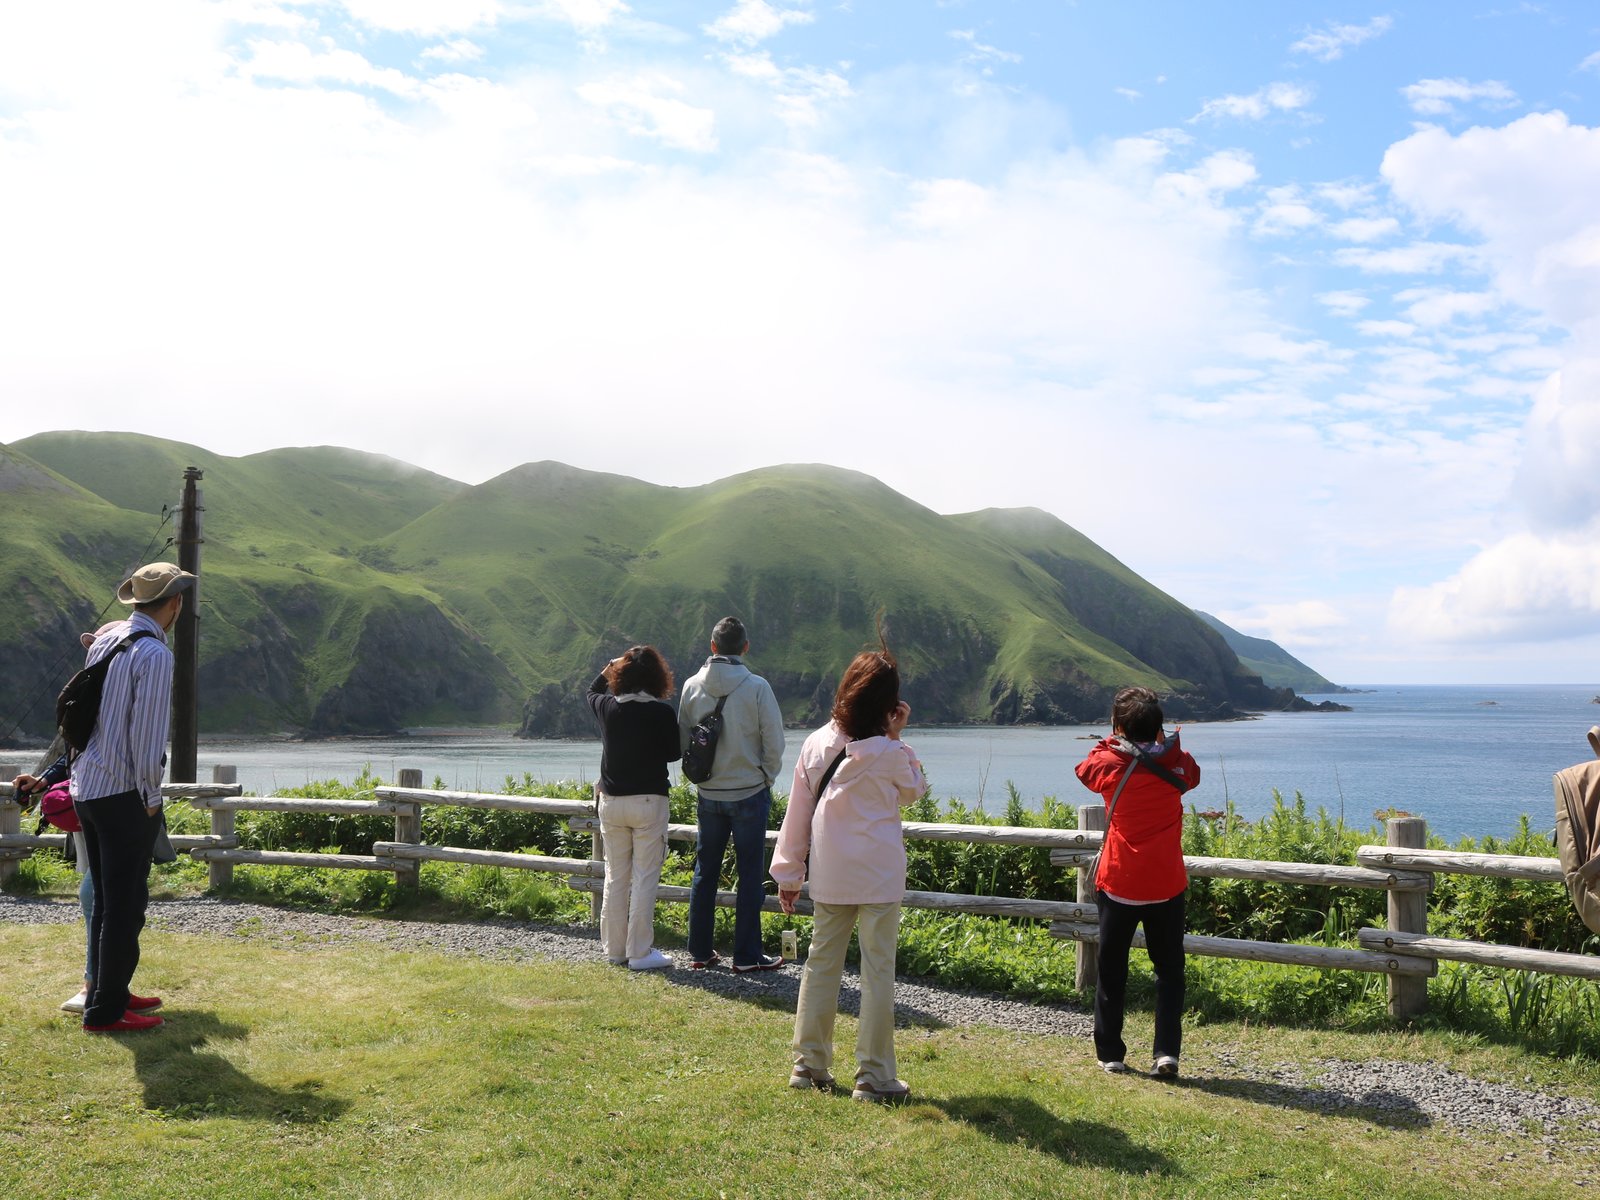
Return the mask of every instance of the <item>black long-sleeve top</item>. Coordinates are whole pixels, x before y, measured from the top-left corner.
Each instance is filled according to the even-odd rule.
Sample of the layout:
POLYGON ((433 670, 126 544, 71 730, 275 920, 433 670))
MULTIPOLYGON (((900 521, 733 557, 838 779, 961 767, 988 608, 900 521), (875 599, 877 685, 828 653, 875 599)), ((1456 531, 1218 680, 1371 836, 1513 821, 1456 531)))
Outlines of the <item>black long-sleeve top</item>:
POLYGON ((665 795, 670 787, 667 765, 681 757, 676 712, 667 700, 636 698, 620 699, 612 694, 603 672, 591 685, 586 698, 602 732, 601 790, 611 796, 636 795, 665 795))

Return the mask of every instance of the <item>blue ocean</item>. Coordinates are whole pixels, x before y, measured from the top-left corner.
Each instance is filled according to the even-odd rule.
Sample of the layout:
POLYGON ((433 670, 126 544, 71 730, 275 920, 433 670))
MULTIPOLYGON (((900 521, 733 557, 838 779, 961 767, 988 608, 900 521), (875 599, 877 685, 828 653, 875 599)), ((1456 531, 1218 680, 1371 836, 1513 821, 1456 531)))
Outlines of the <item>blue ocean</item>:
MULTIPOLYGON (((1553 828, 1552 773, 1590 756, 1584 733, 1600 721, 1599 686, 1389 686, 1329 698, 1351 706, 1349 713, 1268 714, 1253 720, 1188 725, 1181 733, 1184 744, 1202 766, 1202 781, 1189 800, 1199 810, 1221 809, 1230 798, 1241 815, 1251 819, 1271 808, 1273 789, 1357 826, 1370 825, 1377 810, 1400 809, 1428 819, 1430 830, 1448 838, 1509 835, 1524 812, 1539 830, 1553 828)), ((201 778, 209 778, 211 763, 234 763, 246 788, 260 794, 325 778, 351 779, 367 765, 389 780, 403 767, 422 768, 425 779, 463 790, 496 790, 507 776, 593 781, 598 771, 598 742, 518 740, 499 731, 433 732, 408 737, 305 743, 252 739, 208 739, 200 745, 201 778)), ((911 728, 905 734, 921 756, 935 794, 1002 812, 1009 781, 1031 808, 1047 795, 1075 805, 1088 799, 1071 772, 1104 727, 1014 728, 911 728)), ((780 787, 785 789, 804 731, 792 729, 780 787)))

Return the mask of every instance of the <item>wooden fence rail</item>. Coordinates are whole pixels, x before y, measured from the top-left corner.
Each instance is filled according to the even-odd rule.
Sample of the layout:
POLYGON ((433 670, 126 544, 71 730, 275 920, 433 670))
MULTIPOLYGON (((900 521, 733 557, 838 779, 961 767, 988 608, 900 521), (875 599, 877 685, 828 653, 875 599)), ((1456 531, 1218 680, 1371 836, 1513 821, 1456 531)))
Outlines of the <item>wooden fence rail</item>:
MULTIPOLYGON (((217 767, 213 784, 168 785, 163 794, 211 814, 211 834, 173 836, 174 848, 208 864, 213 887, 229 883, 235 864, 390 871, 401 884, 415 885, 421 862, 443 862, 543 872, 565 877, 569 888, 592 894, 597 915, 605 864, 594 802, 423 788, 420 771, 402 771, 399 785, 377 787, 372 800, 332 800, 241 796, 232 767, 217 767), (584 859, 422 844, 421 813, 426 804, 549 815, 564 820, 572 831, 591 834, 592 855, 584 859), (264 850, 241 846, 234 819, 239 811, 392 817, 394 840, 376 841, 370 856, 264 850)), ((1449 873, 1558 884, 1563 877, 1556 859, 1429 850, 1422 820, 1396 817, 1387 823, 1388 845, 1359 847, 1356 866, 1188 856, 1185 867, 1196 877, 1266 881, 1296 886, 1380 889, 1388 896, 1388 929, 1361 928, 1354 948, 1279 943, 1198 935, 1184 938, 1189 954, 1384 974, 1389 979, 1389 1009, 1397 1017, 1410 1017, 1426 1008, 1426 980, 1437 972, 1440 959, 1600 980, 1600 958, 1428 936, 1426 906, 1434 875, 1449 873)), ((1092 988, 1098 913, 1092 882, 1083 867, 1104 840, 1105 808, 1098 804, 1079 807, 1078 830, 904 822, 906 840, 1046 849, 1053 865, 1078 872, 1076 902, 921 891, 905 892, 904 907, 1049 922, 1052 935, 1077 943, 1077 983, 1092 988)), ((64 848, 64 834, 24 835, 8 783, 0 783, 0 883, 34 850, 64 848)), ((690 889, 666 884, 658 888, 658 902, 687 903, 690 889)), ((696 826, 672 824, 666 836, 680 844, 697 841, 696 826)), ((736 894, 719 890, 716 903, 733 908, 736 894)), ((810 913, 808 893, 803 891, 796 911, 810 913)), ((764 910, 779 911, 777 898, 768 895, 764 910)))

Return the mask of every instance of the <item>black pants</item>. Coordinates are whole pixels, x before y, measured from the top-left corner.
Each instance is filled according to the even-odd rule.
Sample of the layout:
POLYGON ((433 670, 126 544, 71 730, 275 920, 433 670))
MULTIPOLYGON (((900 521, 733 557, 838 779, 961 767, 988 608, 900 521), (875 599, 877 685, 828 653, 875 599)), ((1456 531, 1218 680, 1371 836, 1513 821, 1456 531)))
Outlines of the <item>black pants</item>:
POLYGON ((83 829, 94 900, 93 916, 89 932, 93 986, 83 1018, 84 1025, 108 1025, 120 1020, 127 1010, 130 983, 140 958, 139 935, 145 923, 152 852, 161 817, 149 815, 138 791, 127 792, 77 802, 75 807, 83 829))
POLYGON ((1130 948, 1137 926, 1143 922, 1148 954, 1154 971, 1156 985, 1154 1057, 1181 1056, 1181 1024, 1185 990, 1183 941, 1185 925, 1185 892, 1165 902, 1149 905, 1126 905, 1111 899, 1103 892, 1096 893, 1099 910, 1097 965, 1098 979, 1094 1008, 1094 1040, 1098 1059, 1104 1062, 1125 1060, 1127 1048, 1122 1036, 1130 948))

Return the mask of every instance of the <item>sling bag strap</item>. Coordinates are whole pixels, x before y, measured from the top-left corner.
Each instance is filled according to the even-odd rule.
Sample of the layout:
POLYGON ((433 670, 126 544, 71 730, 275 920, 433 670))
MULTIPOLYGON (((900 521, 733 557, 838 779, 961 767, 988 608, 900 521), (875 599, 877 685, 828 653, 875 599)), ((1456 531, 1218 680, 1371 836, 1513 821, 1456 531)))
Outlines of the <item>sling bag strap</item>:
POLYGON ((814 802, 819 801, 836 772, 848 754, 848 745, 840 751, 827 768, 815 792, 814 802))

